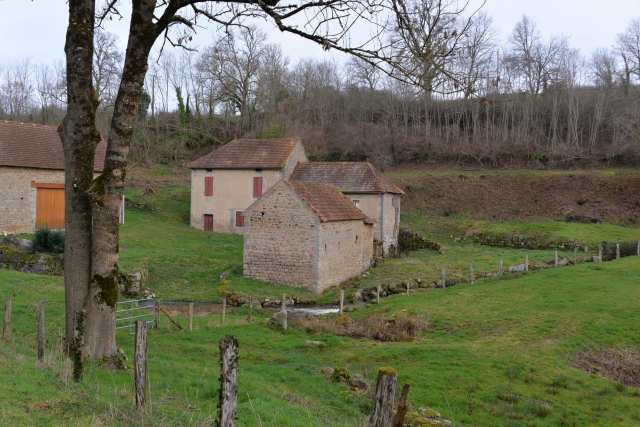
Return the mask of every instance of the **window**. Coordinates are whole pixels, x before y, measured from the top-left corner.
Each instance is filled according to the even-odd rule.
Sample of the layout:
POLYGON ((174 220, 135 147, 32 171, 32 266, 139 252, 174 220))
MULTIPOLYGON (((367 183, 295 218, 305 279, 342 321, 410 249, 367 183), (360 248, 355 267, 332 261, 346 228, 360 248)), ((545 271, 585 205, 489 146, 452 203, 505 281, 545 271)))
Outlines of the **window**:
POLYGON ((207 197, 213 196, 213 177, 211 176, 207 176, 205 177, 204 196, 207 197))
POLYGON ((261 177, 254 177, 253 180, 253 196, 254 198, 258 198, 262 196, 263 178, 261 177))
POLYGON ((235 216, 235 226, 238 227, 244 227, 244 222, 243 211, 236 211, 235 216))
POLYGON ((213 231, 213 215, 211 214, 204 214, 204 231, 213 231))
POLYGON ((358 208, 360 208, 360 201, 358 200, 352 200, 353 204, 358 208))

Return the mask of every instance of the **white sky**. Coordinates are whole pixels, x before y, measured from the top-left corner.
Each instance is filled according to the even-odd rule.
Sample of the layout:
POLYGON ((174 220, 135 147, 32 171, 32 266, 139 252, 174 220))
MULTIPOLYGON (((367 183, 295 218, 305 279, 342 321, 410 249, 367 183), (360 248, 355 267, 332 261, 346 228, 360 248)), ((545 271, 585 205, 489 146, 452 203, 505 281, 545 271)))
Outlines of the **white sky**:
MULTIPOLYGON (((504 42, 524 13, 533 20, 544 37, 563 34, 570 37, 571 47, 580 49, 583 55, 588 57, 593 49, 600 47, 609 47, 614 43, 616 34, 624 30, 632 18, 640 18, 640 0, 512 0, 486 0, 485 10, 493 19, 494 25, 504 42)), ((48 63, 65 58, 63 51, 68 10, 66 0, 0 0, 0 63, 18 61, 29 58, 33 63, 48 63)), ((283 51, 293 60, 311 56, 326 58, 340 54, 332 51, 325 52, 315 44, 292 35, 282 34, 268 25, 270 41, 282 43, 283 51)), ((128 22, 124 21, 110 22, 105 29, 118 35, 124 51, 128 22)), ((196 45, 205 46, 210 40, 210 30, 200 30, 195 40, 196 45)))

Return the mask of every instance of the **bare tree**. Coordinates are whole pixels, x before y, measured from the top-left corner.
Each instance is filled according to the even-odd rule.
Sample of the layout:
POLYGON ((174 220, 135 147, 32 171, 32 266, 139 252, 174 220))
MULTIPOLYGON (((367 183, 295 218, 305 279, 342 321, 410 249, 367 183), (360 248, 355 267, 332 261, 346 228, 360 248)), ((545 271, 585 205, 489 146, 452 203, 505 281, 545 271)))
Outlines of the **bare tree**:
POLYGON ((596 85, 610 89, 615 86, 617 76, 619 72, 617 60, 614 54, 608 49, 597 49, 592 52, 591 59, 589 65, 590 71, 596 85))
POLYGON ((640 19, 636 18, 631 20, 624 33, 619 33, 616 37, 616 43, 614 47, 615 52, 620 58, 623 67, 620 74, 622 84, 624 93, 628 95, 632 80, 633 75, 640 79, 640 19))

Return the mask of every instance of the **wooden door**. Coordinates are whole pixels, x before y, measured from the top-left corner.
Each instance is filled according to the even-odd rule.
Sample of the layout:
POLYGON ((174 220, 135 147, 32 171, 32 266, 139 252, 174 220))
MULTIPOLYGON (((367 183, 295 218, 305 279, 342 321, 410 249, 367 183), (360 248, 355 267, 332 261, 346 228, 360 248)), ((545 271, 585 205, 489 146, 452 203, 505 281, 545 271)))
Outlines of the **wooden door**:
POLYGON ((213 231, 213 215, 211 214, 204 214, 204 231, 213 231))
POLYGON ((63 229, 64 227, 64 209, 65 205, 64 200, 64 188, 37 188, 36 195, 36 228, 63 229))

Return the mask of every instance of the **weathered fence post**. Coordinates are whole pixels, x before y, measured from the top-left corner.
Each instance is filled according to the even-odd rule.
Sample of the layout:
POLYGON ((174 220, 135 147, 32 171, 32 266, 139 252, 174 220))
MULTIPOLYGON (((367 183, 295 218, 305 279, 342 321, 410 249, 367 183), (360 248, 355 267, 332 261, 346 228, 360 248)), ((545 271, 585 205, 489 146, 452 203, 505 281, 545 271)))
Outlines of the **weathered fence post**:
POLYGON ((222 311, 221 324, 224 325, 225 325, 226 306, 226 296, 223 296, 222 301, 222 311))
POLYGON ((393 427, 404 427, 404 419, 406 414, 408 410, 407 404, 407 398, 410 387, 410 384, 404 384, 401 394, 393 427))
POLYGON ((134 359, 135 369, 134 376, 136 408, 140 412, 146 412, 146 389, 147 367, 147 338, 146 321, 135 321, 135 342, 134 359))
POLYGON ((445 289, 446 287, 446 282, 445 269, 442 269, 442 288, 445 289))
POLYGON ((408 279, 406 283, 406 293, 408 297, 410 294, 410 279, 408 279))
POLYGON ((471 283, 473 286, 474 282, 474 276, 473 265, 470 265, 470 275, 471 283))
POLYGON ((44 316, 44 309, 45 305, 44 301, 40 301, 38 306, 37 315, 37 342, 38 348, 37 350, 38 362, 42 363, 44 362, 45 344, 45 339, 44 316))
POLYGON ((599 256, 598 261, 601 262, 603 261, 603 250, 602 245, 599 245, 599 256))
POLYGON ((189 331, 192 331, 193 329, 193 313, 194 303, 195 302, 191 301, 189 303, 189 331))
POLYGON ((574 263, 578 264, 578 247, 576 247, 578 246, 574 247, 574 263))
POLYGON ((391 427, 393 422, 393 413, 394 401, 397 384, 397 371, 389 367, 383 367, 379 369, 373 411, 369 421, 369 427, 391 427))
POLYGON ((616 260, 619 260, 620 258, 620 244, 616 244, 616 260))
POLYGON ((286 311, 286 294, 283 294, 282 297, 282 311, 286 311))
POLYGON ((160 330, 161 323, 160 322, 160 312, 159 301, 156 300, 155 308, 156 320, 156 330, 160 330))
POLYGON ((377 285, 376 294, 377 304, 381 303, 380 302, 380 291, 381 285, 379 284, 377 285))
POLYGON ((344 297, 344 290, 340 290, 339 310, 339 315, 341 316, 343 315, 344 297))
POLYGON ((525 271, 529 271, 529 261, 528 254, 526 254, 525 257, 525 271))
POLYGON ((555 262, 554 267, 557 268, 558 266, 558 251, 555 251, 555 262))
POLYGON ((4 312, 3 335, 3 340, 9 340, 10 336, 10 330, 11 308, 11 300, 9 299, 4 301, 4 312))
POLYGON ((221 370, 220 373, 220 399, 218 403, 218 421, 217 426, 222 427, 235 427, 235 422, 238 385, 238 342, 236 337, 232 335, 227 335, 219 341, 221 370))
POLYGON ((499 268, 498 275, 501 276, 503 275, 503 260, 501 257, 499 264, 499 268))
POLYGON ((253 297, 250 296, 250 303, 248 315, 248 322, 251 322, 252 313, 253 303, 253 297))

